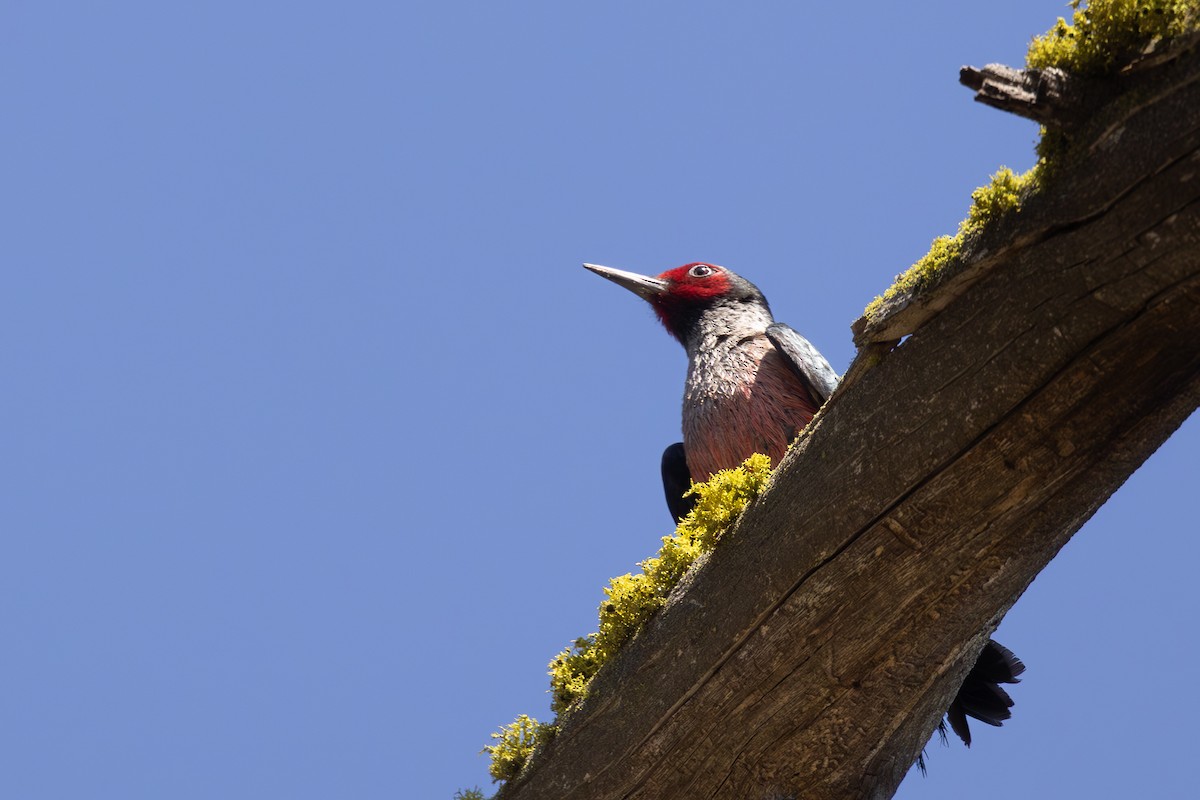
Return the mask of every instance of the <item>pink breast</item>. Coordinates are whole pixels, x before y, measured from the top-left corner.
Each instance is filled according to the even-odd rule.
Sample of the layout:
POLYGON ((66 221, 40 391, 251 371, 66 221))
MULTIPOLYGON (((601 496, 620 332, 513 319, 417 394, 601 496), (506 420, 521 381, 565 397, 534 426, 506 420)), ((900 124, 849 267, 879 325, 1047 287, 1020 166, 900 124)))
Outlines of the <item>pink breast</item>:
POLYGON ((766 453, 777 466, 791 442, 816 413, 817 407, 806 387, 783 361, 775 350, 771 349, 765 355, 754 374, 741 383, 702 399, 684 412, 684 438, 689 468, 693 481, 703 481, 719 470, 735 467, 754 453, 766 453))

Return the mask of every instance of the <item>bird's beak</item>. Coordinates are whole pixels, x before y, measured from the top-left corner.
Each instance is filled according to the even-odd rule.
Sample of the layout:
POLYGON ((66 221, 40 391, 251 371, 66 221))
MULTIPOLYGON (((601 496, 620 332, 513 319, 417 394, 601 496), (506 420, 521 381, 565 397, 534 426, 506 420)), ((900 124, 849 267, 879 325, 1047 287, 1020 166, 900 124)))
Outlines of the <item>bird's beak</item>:
POLYGON ((588 263, 583 263, 585 268, 633 292, 648 301, 667 292, 669 287, 666 281, 626 271, 588 263))

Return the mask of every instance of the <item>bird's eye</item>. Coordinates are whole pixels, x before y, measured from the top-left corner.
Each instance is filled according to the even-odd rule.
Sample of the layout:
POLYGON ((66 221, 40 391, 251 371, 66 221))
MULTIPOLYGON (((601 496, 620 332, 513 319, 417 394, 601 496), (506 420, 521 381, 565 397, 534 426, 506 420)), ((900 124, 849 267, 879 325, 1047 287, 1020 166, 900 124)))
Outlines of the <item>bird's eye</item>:
POLYGON ((697 278, 702 278, 713 274, 714 270, 711 266, 704 264, 698 264, 690 269, 688 273, 689 276, 697 278))

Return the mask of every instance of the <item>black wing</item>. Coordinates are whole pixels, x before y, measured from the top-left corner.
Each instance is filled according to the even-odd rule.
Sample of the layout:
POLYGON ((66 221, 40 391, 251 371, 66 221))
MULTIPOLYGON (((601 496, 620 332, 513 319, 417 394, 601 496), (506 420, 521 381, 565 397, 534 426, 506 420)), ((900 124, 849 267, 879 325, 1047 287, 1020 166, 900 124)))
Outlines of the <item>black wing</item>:
POLYGON ((690 471, 686 461, 686 455, 683 443, 679 442, 668 446, 662 455, 661 470, 665 497, 670 513, 677 523, 692 510, 697 500, 695 496, 684 498, 684 495, 691 487, 690 471))
POLYGON ((824 403, 832 393, 840 379, 829 363, 809 341, 789 326, 782 323, 774 323, 767 328, 766 333, 768 338, 785 359, 794 372, 806 386, 818 406, 824 403))

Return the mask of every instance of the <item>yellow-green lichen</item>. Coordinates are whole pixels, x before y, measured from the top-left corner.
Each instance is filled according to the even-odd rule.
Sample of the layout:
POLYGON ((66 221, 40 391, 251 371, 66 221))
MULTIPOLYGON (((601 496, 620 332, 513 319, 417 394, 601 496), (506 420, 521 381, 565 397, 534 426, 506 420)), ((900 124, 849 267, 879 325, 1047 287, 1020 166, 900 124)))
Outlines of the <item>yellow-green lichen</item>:
POLYGON ((658 556, 640 562, 642 572, 615 577, 604 590, 606 598, 599 608, 599 630, 577 640, 550 663, 552 709, 559 714, 582 698, 592 677, 650 617, 665 601, 670 592, 698 557, 713 548, 721 533, 731 526, 741 512, 765 487, 771 468, 769 457, 757 453, 737 468, 720 471, 707 482, 693 486, 689 493, 697 497, 696 506, 671 535, 664 538, 658 556))
POLYGON ((903 273, 898 275, 893 285, 881 296, 877 297, 864 309, 864 315, 869 321, 892 299, 903 294, 915 294, 937 283, 944 274, 947 266, 961 255, 967 241, 981 232, 987 225, 1009 213, 1019 211, 1023 197, 1036 188, 1042 166, 1042 162, 1020 176, 1004 166, 993 175, 989 184, 976 189, 971 193, 972 205, 954 236, 943 235, 934 239, 929 252, 903 273))
MULTIPOLYGON (((699 556, 711 550, 750 502, 765 488, 771 474, 771 458, 757 453, 737 468, 718 472, 707 482, 694 485, 688 493, 697 497, 696 506, 671 535, 664 538, 659 554, 638 564, 643 571, 614 578, 604 590, 605 599, 599 608, 599 630, 577 639, 549 664, 552 700, 551 707, 559 715, 584 698, 591 679, 665 602, 671 591, 699 556)), ((492 757, 491 773, 495 780, 510 780, 517 775, 535 746, 541 742, 542 729, 557 730, 552 726, 542 725, 524 715, 493 737, 501 741, 485 749, 492 757)))
POLYGON ((1027 55, 1027 66, 1031 68, 1057 67, 1071 73, 1090 76, 1104 75, 1136 56, 1157 40, 1174 38, 1196 30, 1200 22, 1200 0, 1093 0, 1084 7, 1076 0, 1072 5, 1074 12, 1070 25, 1060 17, 1053 28, 1045 34, 1033 39, 1027 55))
POLYGON ((472 788, 474 789, 460 790, 456 791, 453 797, 453 800, 486 800, 486 798, 482 791, 478 788, 472 788))
POLYGON ((502 727, 499 732, 491 735, 496 742, 484 748, 491 758, 489 772, 494 781, 509 781, 516 777, 523 768, 536 747, 548 741, 555 732, 554 726, 540 722, 522 713, 511 725, 502 727))

